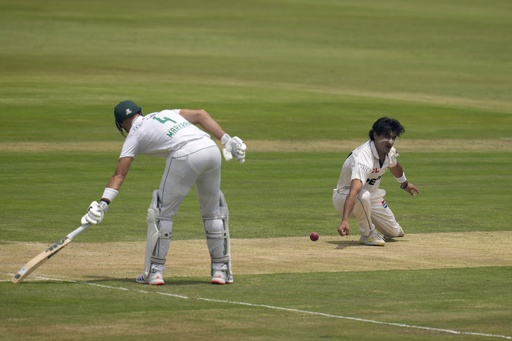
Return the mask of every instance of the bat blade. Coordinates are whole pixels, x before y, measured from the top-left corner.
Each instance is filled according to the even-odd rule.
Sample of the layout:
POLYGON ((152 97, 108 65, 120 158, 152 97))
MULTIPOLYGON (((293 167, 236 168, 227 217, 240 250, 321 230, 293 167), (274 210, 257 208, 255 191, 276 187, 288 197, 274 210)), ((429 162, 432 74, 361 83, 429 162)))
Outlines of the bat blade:
POLYGON ((20 282, 40 266, 70 243, 72 239, 67 236, 65 238, 48 247, 47 249, 39 254, 28 262, 11 278, 11 282, 15 283, 15 284, 20 282))

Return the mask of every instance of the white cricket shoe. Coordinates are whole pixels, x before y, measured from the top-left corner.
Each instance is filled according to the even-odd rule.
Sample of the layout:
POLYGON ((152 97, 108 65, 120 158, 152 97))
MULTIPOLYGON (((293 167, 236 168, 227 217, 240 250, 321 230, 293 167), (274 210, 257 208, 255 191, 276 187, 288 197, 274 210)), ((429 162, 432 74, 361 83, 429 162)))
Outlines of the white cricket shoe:
POLYGON ((383 238, 374 230, 370 232, 370 233, 367 237, 363 236, 362 235, 359 241, 361 245, 362 244, 370 246, 385 246, 385 242, 383 238))
POLYGON ((144 274, 142 274, 136 277, 136 282, 140 284, 159 285, 164 285, 165 283, 161 272, 157 271, 158 272, 151 272, 147 279, 146 277, 145 279, 144 274))
POLYGON ((224 285, 225 284, 232 284, 234 281, 233 276, 227 276, 227 275, 226 271, 222 270, 214 270, 213 275, 211 281, 212 284, 224 285))

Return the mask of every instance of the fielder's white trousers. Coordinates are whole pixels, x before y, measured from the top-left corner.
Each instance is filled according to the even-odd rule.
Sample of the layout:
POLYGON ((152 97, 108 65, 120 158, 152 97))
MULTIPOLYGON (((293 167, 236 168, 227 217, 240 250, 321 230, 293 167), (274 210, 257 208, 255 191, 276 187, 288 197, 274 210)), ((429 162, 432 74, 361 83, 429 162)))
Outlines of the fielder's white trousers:
MULTIPOLYGON (((379 188, 372 196, 369 191, 363 188, 359 194, 355 205, 350 217, 357 219, 361 235, 367 236, 375 229, 385 236, 390 237, 398 237, 402 230, 393 213, 387 204, 384 198, 386 191, 379 188)), ((346 199, 350 189, 335 189, 333 192, 333 204, 337 211, 342 215, 346 199)))

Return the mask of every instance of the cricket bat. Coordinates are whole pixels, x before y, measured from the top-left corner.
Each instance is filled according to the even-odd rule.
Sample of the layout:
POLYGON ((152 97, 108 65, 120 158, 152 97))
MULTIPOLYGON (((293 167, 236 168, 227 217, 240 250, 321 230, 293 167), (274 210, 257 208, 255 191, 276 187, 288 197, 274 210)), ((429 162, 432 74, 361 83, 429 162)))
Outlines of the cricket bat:
POLYGON ((82 232, 90 226, 90 224, 85 224, 75 229, 75 230, 70 233, 63 239, 57 242, 50 246, 45 250, 25 264, 12 278, 11 281, 16 284, 20 282, 36 269, 46 262, 49 259, 60 251, 70 243, 75 236, 82 232))

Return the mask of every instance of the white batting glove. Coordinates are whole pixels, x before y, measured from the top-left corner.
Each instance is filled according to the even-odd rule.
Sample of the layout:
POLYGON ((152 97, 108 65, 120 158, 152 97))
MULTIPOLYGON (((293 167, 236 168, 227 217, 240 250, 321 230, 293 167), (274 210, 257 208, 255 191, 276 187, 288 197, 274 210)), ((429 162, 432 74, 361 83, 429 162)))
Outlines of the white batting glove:
POLYGON ((226 161, 231 161, 234 157, 239 163, 244 163, 245 161, 246 150, 247 148, 244 142, 240 138, 236 136, 232 138, 227 134, 224 134, 222 138, 221 137, 221 142, 224 146, 223 151, 223 155, 226 161))
POLYGON ((82 225, 87 224, 94 224, 94 225, 98 224, 103 220, 104 216, 108 209, 108 204, 104 201, 100 201, 100 203, 93 201, 90 205, 86 214, 82 217, 81 222, 82 225))

